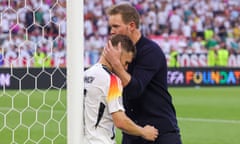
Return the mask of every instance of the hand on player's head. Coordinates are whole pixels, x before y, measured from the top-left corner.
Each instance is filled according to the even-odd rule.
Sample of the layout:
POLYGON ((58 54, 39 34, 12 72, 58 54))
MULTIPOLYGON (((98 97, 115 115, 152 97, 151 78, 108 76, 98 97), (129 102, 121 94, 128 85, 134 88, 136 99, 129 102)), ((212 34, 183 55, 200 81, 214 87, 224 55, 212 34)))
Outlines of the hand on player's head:
POLYGON ((118 61, 119 62, 120 60, 122 48, 121 50, 121 43, 119 42, 120 43, 116 46, 115 47, 113 46, 111 41, 109 40, 106 46, 104 47, 103 54, 106 59, 111 65, 115 63, 114 62, 118 61))

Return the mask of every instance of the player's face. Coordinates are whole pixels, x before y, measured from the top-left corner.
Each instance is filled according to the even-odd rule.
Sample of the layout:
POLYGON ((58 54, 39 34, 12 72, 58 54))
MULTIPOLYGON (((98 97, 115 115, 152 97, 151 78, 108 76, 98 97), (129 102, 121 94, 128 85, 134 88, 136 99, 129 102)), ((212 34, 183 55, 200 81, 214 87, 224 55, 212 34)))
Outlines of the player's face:
POLYGON ((131 64, 133 57, 133 53, 131 52, 127 52, 124 50, 122 50, 122 53, 120 59, 121 63, 123 66, 126 71, 130 62, 131 64))
POLYGON ((113 15, 109 16, 109 20, 110 32, 111 35, 120 34, 126 35, 129 36, 130 30, 129 25, 124 23, 120 14, 115 14, 117 15, 113 15))

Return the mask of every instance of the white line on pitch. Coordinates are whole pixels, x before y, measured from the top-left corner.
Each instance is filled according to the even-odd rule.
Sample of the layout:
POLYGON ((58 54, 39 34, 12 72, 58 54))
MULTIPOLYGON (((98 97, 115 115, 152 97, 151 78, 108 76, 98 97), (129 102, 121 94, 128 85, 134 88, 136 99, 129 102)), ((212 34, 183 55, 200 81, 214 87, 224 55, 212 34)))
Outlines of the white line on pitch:
POLYGON ((178 117, 178 120, 183 121, 199 122, 203 122, 214 123, 220 123, 235 124, 240 124, 240 120, 231 120, 217 119, 213 119, 199 118, 190 118, 182 117, 178 117))

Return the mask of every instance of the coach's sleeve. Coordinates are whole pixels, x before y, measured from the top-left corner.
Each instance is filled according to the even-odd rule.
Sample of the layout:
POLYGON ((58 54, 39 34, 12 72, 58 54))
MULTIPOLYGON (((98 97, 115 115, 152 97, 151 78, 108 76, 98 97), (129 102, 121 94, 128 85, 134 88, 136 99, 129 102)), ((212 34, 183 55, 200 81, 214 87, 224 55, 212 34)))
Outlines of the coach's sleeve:
POLYGON ((128 99, 135 99, 139 97, 143 92, 146 87, 151 81, 155 74, 159 71, 161 64, 162 60, 161 59, 161 55, 159 52, 158 47, 148 47, 144 49, 144 52, 141 52, 139 56, 138 57, 137 62, 134 67, 133 71, 131 75, 131 79, 127 86, 124 88, 125 94, 126 94, 128 99))

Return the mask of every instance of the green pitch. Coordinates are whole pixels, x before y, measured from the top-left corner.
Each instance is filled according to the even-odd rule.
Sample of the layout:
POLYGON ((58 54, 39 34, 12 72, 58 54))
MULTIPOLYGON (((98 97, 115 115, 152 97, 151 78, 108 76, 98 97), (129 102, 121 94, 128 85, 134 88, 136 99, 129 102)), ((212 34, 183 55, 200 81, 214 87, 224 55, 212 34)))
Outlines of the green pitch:
MULTIPOLYGON (((214 87, 208 88, 202 87, 200 88, 170 88, 169 90, 173 97, 173 101, 175 105, 182 137, 183 144, 239 144, 240 140, 240 87, 214 87)), ((33 144, 37 143, 44 144, 65 144, 67 140, 66 135, 66 90, 58 91, 60 90, 50 90, 46 92, 40 90, 16 91, 9 91, 0 91, 0 143, 7 144, 13 143, 20 144, 26 142, 26 144, 33 144)), ((121 144, 121 134, 118 129, 117 138, 118 144, 121 144)))
MULTIPOLYGON (((206 88, 200 87, 202 88, 169 88, 171 95, 172 93, 174 103, 175 105, 183 142, 183 144, 239 144, 240 140, 240 87, 218 87, 206 88)), ((122 143, 121 142, 121 134, 118 130, 118 144, 122 143)))
POLYGON ((66 94, 66 90, 24 90, 20 91, 10 90, 0 91, 0 144, 65 144, 66 142, 66 94))

